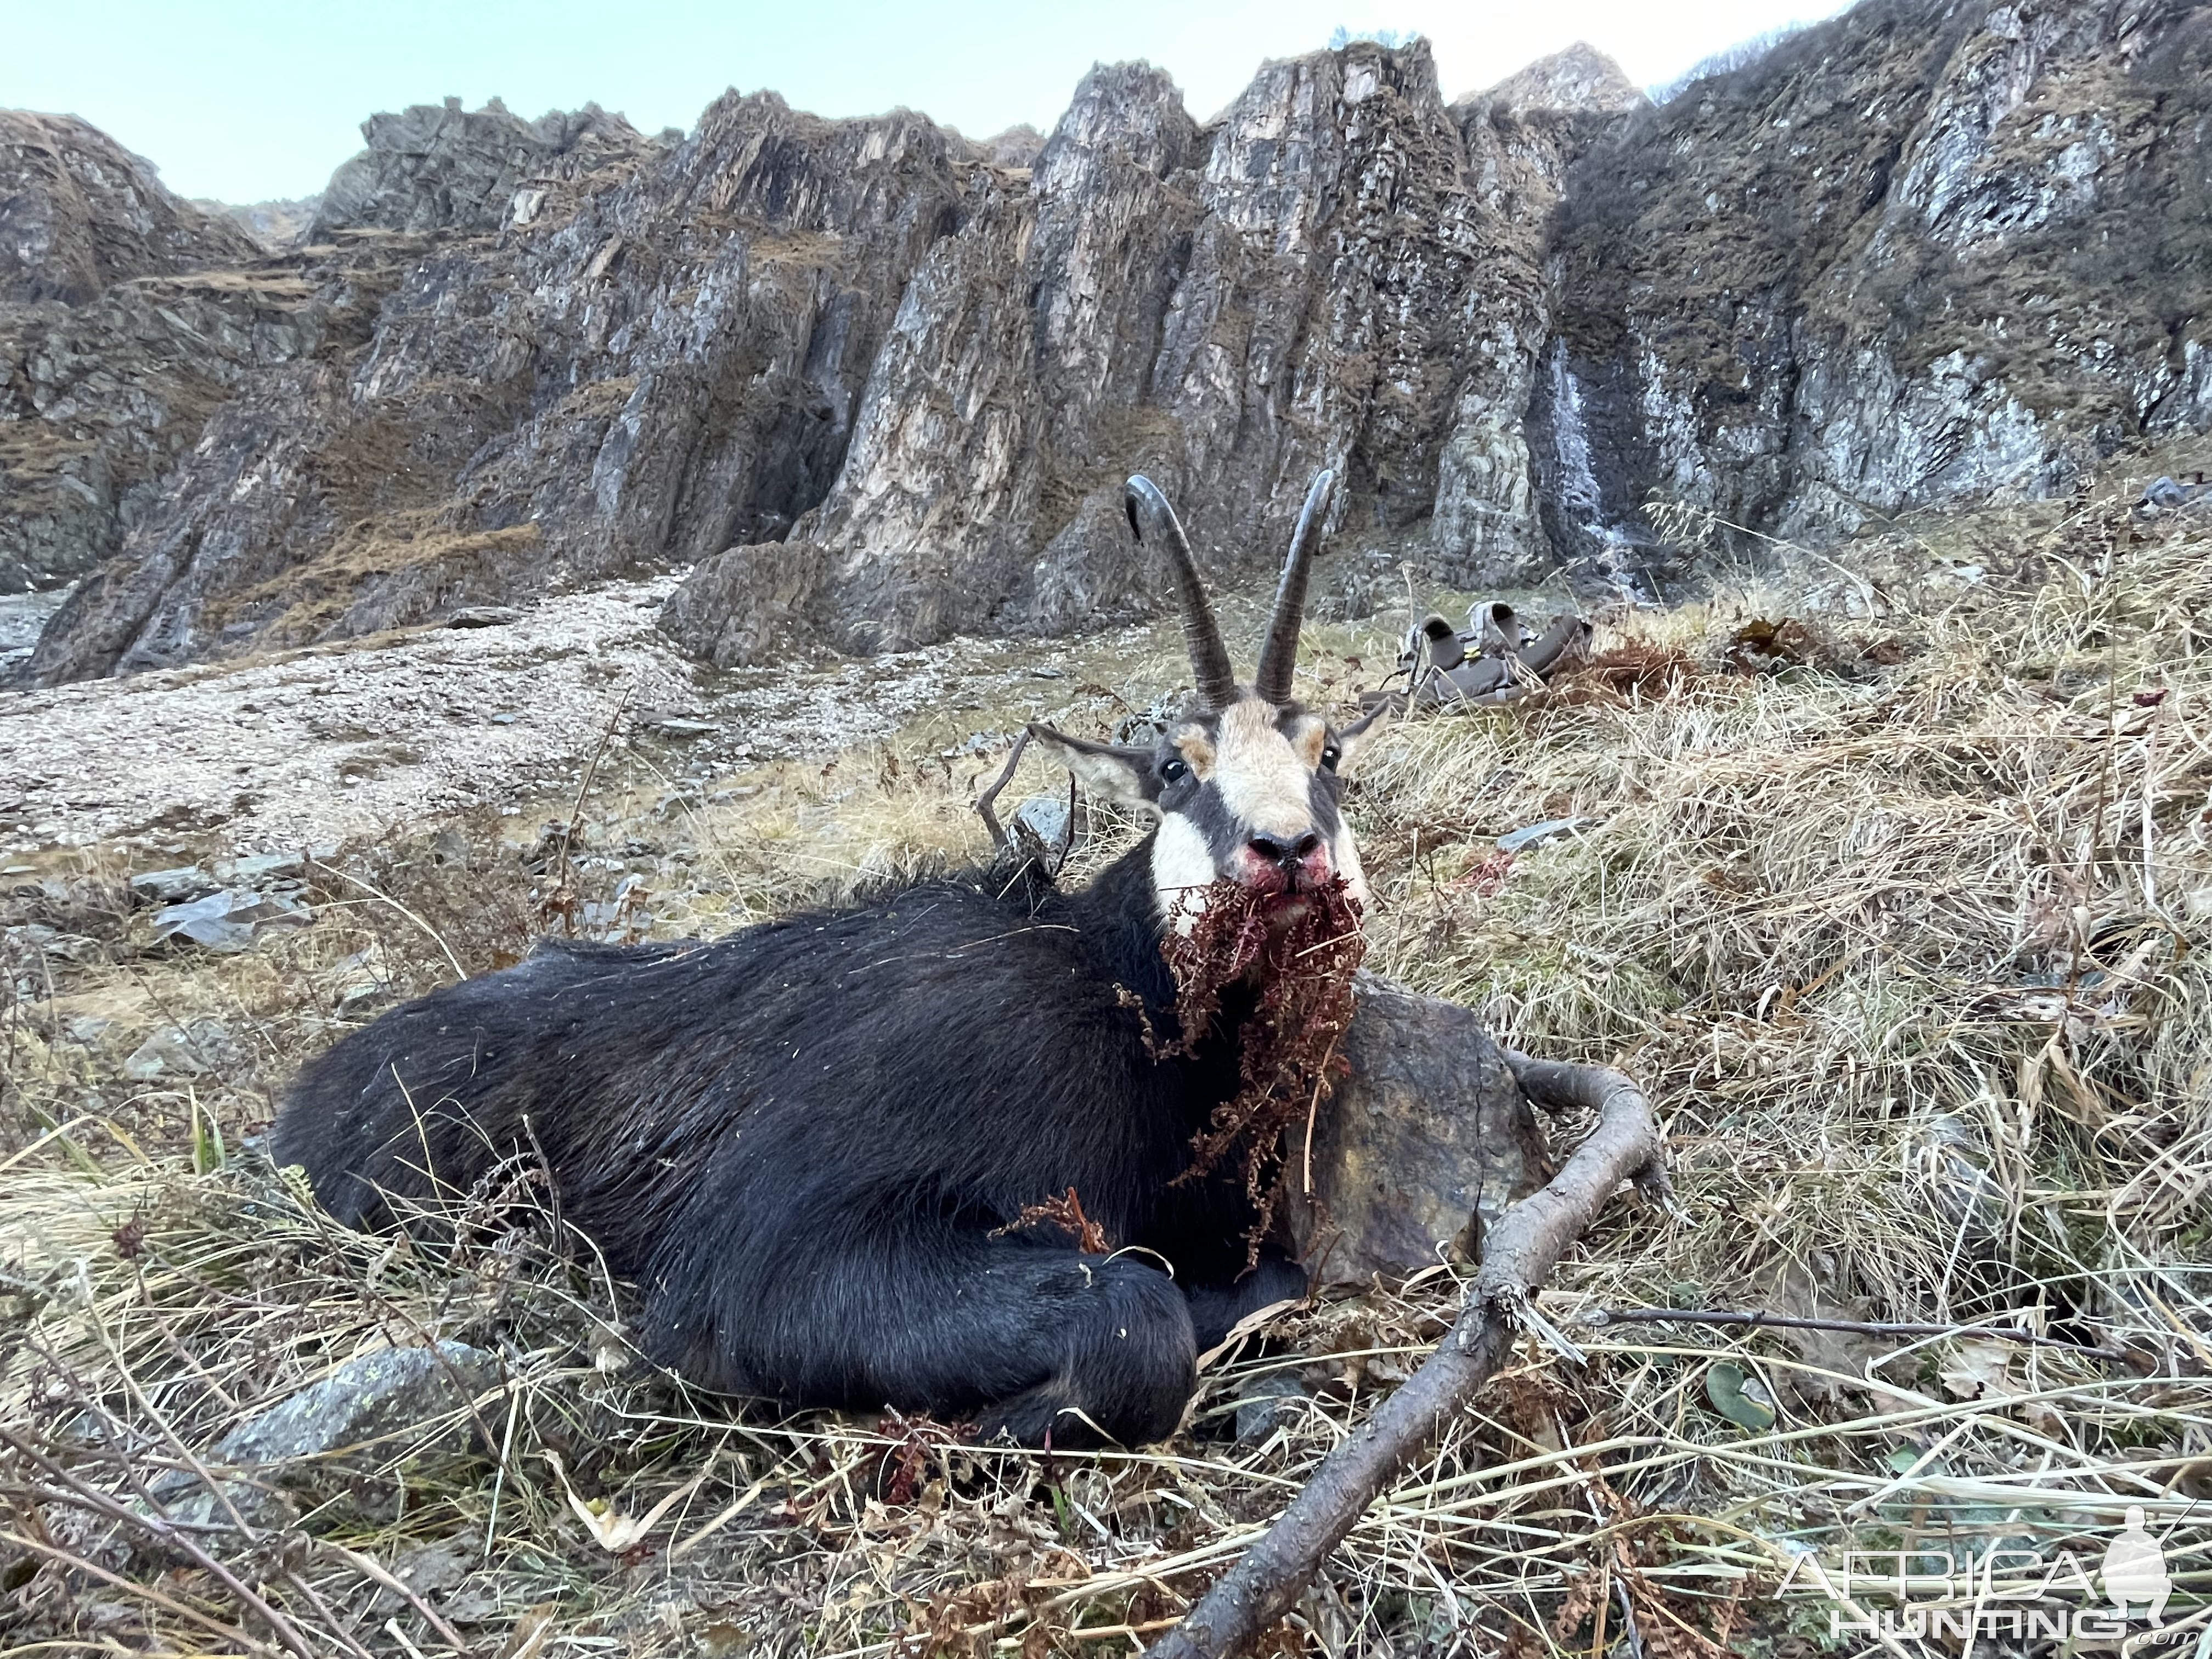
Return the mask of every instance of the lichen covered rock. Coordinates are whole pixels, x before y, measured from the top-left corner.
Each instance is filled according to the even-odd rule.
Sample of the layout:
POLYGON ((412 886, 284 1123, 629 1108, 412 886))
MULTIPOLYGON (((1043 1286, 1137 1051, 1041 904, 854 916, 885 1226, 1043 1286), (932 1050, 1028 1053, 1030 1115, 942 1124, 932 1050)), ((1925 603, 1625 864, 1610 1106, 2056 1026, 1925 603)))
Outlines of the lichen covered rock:
POLYGON ((1543 1133, 1496 1043, 1473 1011, 1363 975, 1344 1054, 1351 1072, 1316 1115, 1310 1157, 1302 1138, 1286 1151, 1297 1162, 1293 1193, 1303 1194, 1308 1168, 1316 1203, 1296 1205, 1290 1218, 1297 1246, 1323 1283, 1395 1279, 1455 1259, 1479 1258, 1481 1234, 1510 1203, 1542 1185, 1551 1174, 1543 1133))

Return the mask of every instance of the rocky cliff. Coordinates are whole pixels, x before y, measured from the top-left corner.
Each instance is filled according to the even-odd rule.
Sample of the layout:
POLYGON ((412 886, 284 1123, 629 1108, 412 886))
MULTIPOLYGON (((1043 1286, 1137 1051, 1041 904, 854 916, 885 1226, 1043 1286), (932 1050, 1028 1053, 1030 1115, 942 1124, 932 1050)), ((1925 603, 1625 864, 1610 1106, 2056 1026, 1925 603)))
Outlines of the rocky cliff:
MULTIPOLYGON (((1538 257, 1547 203, 1472 189, 1463 125, 1440 99, 1426 52, 1361 46, 1267 67, 1211 131, 1198 131, 1165 76, 1139 65, 1091 73, 1026 178, 979 173, 963 222, 923 263, 867 383, 846 463, 827 497, 780 541, 736 546, 703 564, 670 604, 671 629, 716 662, 748 661, 811 633, 856 651, 925 644, 963 626, 1058 629, 1148 607, 1165 577, 1144 564, 1121 520, 1120 479, 1141 467, 1179 500, 1202 561, 1241 575, 1278 557, 1312 471, 1333 466, 1347 483, 1337 528, 1418 540, 1434 574, 1472 582, 1545 562, 1516 426, 1542 331, 1538 257)), ((1484 159, 1528 173, 1497 128, 1470 114, 1484 159)))
POLYGON ((1548 528, 1559 547, 1594 556, 1650 540, 1638 513, 1651 493, 1711 508, 1733 523, 1796 538, 1830 538, 1915 506, 2065 491, 2089 463, 2144 438, 2212 427, 2212 9, 2185 0, 2033 0, 1991 6, 1869 0, 1835 21, 1790 39, 1756 64, 1693 85, 1571 170, 1557 240, 1556 329, 1531 426, 1543 434, 1548 528))
MULTIPOLYGON (((319 240, 341 229, 372 227, 405 231, 495 231, 513 216, 529 222, 533 196, 548 178, 568 180, 636 161, 647 143, 621 115, 609 115, 594 104, 575 112, 555 112, 526 124, 495 98, 480 111, 465 112, 456 97, 440 106, 416 106, 398 113, 378 113, 362 125, 366 149, 338 168, 318 201, 305 237, 319 240)), ((680 142, 682 134, 671 131, 657 141, 665 147, 680 142)))
POLYGON ((78 303, 92 300, 119 281, 243 261, 258 252, 252 240, 231 222, 173 196, 161 184, 153 167, 78 118, 0 110, 0 301, 78 303))
POLYGON ((47 586, 76 575, 119 551, 126 528, 155 503, 167 472, 198 439, 213 410, 245 388, 252 373, 296 354, 304 338, 297 310, 308 294, 298 283, 250 271, 261 250, 240 225, 171 195, 147 164, 76 118, 0 112, 0 593, 47 586))
POLYGON ((1932 501, 2064 489, 2087 460, 2166 428, 2208 427, 2206 9, 2167 0, 1969 6, 1871 0, 1655 110, 1600 55, 1578 47, 1459 104, 1443 100, 1425 47, 1362 43, 1266 67, 1228 112, 1201 128, 1164 74, 1139 64, 1094 70, 1054 131, 972 143, 917 115, 818 121, 767 94, 719 100, 688 136, 648 140, 596 109, 527 124, 502 109, 419 108, 367 124, 369 148, 335 177, 303 244, 274 256, 208 248, 75 298, 0 308, 0 450, 11 499, 0 582, 43 581, 100 563, 49 628, 27 672, 48 683, 358 633, 635 568, 689 567, 664 623, 702 658, 735 665, 823 645, 863 653, 981 631, 1057 631, 1154 608, 1165 586, 1120 523, 1117 480, 1141 466, 1177 496, 1207 568, 1238 577, 1271 562, 1315 468, 1344 475, 1333 544, 1459 585, 1530 581, 1565 564, 1577 580, 1644 589, 1680 579, 1642 517, 1653 494, 1692 501, 1757 531, 1818 538, 1932 501))

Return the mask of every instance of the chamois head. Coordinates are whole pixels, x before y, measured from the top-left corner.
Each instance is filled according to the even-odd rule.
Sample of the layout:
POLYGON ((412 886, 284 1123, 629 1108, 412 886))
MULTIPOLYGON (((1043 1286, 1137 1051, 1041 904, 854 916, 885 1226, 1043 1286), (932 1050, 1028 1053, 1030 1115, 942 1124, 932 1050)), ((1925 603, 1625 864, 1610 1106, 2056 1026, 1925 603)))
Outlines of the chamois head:
POLYGON ((1224 879, 1288 902, 1341 878, 1351 897, 1364 903, 1366 890, 1356 847, 1339 811, 1345 769, 1374 716, 1340 731, 1292 699, 1291 683, 1310 562, 1334 491, 1334 475, 1325 470, 1314 479, 1297 520, 1253 682, 1239 685, 1184 532, 1163 493, 1143 475, 1128 479, 1124 505, 1139 540, 1165 550, 1176 575, 1196 688, 1192 702, 1152 747, 1123 747, 1078 739, 1037 724, 1028 729, 1094 791, 1147 811, 1158 821, 1151 861, 1162 915, 1180 928, 1194 924, 1207 888, 1224 879))

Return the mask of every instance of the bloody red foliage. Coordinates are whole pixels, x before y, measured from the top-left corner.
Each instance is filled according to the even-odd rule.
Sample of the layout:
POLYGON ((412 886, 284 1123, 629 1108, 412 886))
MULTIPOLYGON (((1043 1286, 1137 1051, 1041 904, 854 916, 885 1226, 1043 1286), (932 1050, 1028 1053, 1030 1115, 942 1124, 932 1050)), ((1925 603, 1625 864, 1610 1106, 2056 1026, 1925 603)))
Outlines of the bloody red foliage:
POLYGON ((1023 1206, 1013 1221, 993 1231, 991 1237, 1003 1237, 1020 1229, 1040 1224, 1058 1226, 1072 1236, 1078 1249, 1087 1254, 1110 1254, 1115 1246, 1102 1225, 1085 1213, 1075 1188, 1070 1186, 1064 1195, 1023 1206))
POLYGON ((915 1502, 926 1480, 931 1455, 936 1449, 969 1443, 974 1439, 973 1425, 941 1423, 924 1412, 909 1416, 893 1410, 887 1412, 878 1426, 878 1432, 896 1442, 886 1451, 878 1472, 878 1486, 886 1507, 902 1508, 915 1502))
POLYGON ((1240 1029, 1242 1086, 1194 1139, 1192 1164, 1178 1180, 1192 1180, 1213 1170, 1234 1148, 1243 1150, 1245 1185, 1259 1214, 1247 1241, 1251 1262, 1273 1219, 1287 1177, 1283 1131, 1305 1118, 1348 1066, 1336 1051, 1354 1012, 1353 980, 1364 953, 1358 904, 1340 877, 1316 890, 1267 894, 1225 879, 1212 884, 1189 932, 1170 931, 1161 946, 1177 984, 1178 1050, 1188 1053, 1217 1022, 1226 990, 1248 987, 1253 1001, 1240 1029))

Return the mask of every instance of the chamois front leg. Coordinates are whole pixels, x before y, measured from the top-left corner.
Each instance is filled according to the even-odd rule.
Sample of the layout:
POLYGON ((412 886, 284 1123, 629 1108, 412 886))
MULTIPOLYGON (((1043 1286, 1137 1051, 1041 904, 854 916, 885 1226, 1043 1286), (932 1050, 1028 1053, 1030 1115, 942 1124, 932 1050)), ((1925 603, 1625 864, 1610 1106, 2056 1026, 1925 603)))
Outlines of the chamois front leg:
POLYGON ((1264 1249, 1255 1267, 1230 1283, 1196 1283, 1185 1287, 1198 1352, 1203 1353, 1222 1343, 1237 1323, 1255 1312, 1280 1303, 1303 1300, 1309 1292, 1309 1276, 1298 1264, 1279 1252, 1264 1249))
MULTIPOLYGON (((992 1403, 978 1414, 980 1433, 986 1442, 1003 1437, 1018 1444, 1079 1449, 1109 1443, 1133 1447, 1164 1440, 1176 1431, 1196 1383, 1197 1345, 1188 1304, 1170 1279, 1151 1265, 1132 1258, 1041 1252, 1061 1257, 1035 1291, 1018 1289, 1011 1298, 1017 1322, 1026 1322, 1042 1307, 1062 1319, 1060 1355, 1049 1373, 1030 1387, 992 1403)), ((1036 1270, 1032 1265, 1010 1263, 990 1271, 1025 1279, 1036 1270)))
POLYGON ((1083 1254, 1073 1249, 989 1234, 943 1218, 910 1215, 888 1224, 879 1213, 865 1224, 823 1227, 778 1249, 747 1250, 722 1259, 772 1268, 732 1274, 665 1271, 647 1313, 663 1358, 720 1387, 804 1403, 927 1412, 947 1420, 974 1419, 986 1440, 1005 1436, 1023 1445, 1148 1444, 1174 1432, 1195 1385, 1195 1344, 1188 1304, 1168 1275, 1141 1258, 1083 1254))

